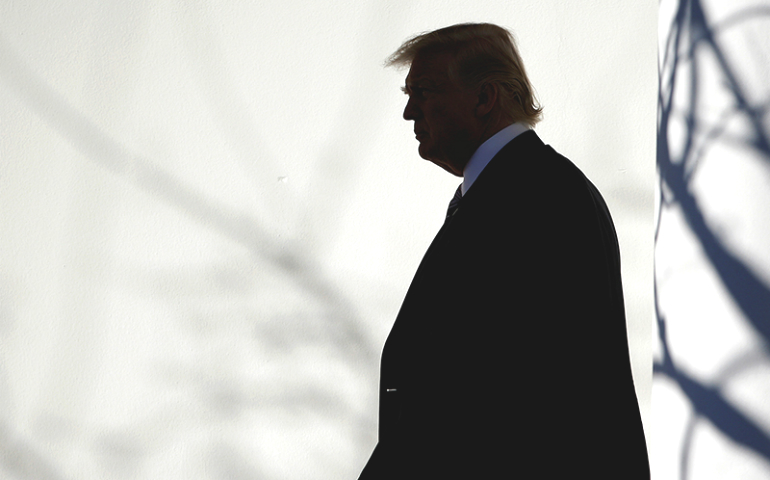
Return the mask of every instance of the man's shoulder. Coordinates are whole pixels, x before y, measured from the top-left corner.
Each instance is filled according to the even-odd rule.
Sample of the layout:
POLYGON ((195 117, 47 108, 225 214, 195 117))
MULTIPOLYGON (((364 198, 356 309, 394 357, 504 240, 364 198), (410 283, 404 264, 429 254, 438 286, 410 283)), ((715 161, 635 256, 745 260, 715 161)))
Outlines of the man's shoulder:
POLYGON ((570 160, 545 143, 531 130, 510 141, 493 159, 469 191, 466 206, 482 218, 503 216, 538 222, 540 217, 552 219, 566 217, 590 217, 598 214, 609 217, 609 211, 600 192, 581 170, 570 160))
POLYGON ((586 187, 587 179, 583 173, 574 163, 551 147, 543 142, 532 129, 516 137, 499 151, 479 177, 480 185, 485 185, 480 190, 485 190, 490 194, 504 190, 512 194, 516 192, 550 191, 556 188, 582 189, 586 187))

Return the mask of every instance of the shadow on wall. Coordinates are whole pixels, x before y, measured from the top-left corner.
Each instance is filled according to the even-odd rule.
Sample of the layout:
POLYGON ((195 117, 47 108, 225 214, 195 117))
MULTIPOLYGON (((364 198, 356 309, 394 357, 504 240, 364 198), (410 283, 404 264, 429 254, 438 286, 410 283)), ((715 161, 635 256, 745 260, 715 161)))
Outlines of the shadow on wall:
MULTIPOLYGON (((657 140, 657 161, 660 179, 660 213, 667 208, 678 207, 712 268, 762 344, 765 358, 770 340, 770 290, 745 262, 732 253, 706 221, 703 206, 693 192, 693 178, 708 151, 719 141, 745 149, 762 158, 763 163, 770 167, 770 123, 767 118, 770 102, 758 105, 740 70, 736 66, 724 41, 725 35, 737 32, 748 35, 757 24, 770 25, 770 5, 744 9, 716 24, 710 25, 701 0, 680 0, 660 54, 662 63, 659 79, 659 120, 657 140), (704 104, 712 100, 705 97, 704 72, 718 75, 722 88, 730 99, 716 116, 716 121, 706 117, 714 111, 704 112, 704 104), (681 133, 673 123, 675 116, 683 119, 683 145, 672 145, 671 138, 681 133), (730 130, 729 123, 742 121, 744 135, 738 138, 730 130)), ((655 294, 657 323, 663 359, 654 363, 653 375, 666 377, 676 383, 691 404, 694 414, 688 421, 682 446, 680 479, 687 479, 695 422, 700 418, 706 419, 725 436, 770 462, 770 435, 761 426, 741 412, 720 390, 729 376, 725 374, 717 385, 707 385, 690 376, 674 363, 667 333, 667 319, 659 302, 659 287, 656 280, 655 294)), ((730 371, 729 377, 757 362, 756 356, 743 358, 730 371)), ((751 61, 763 66, 770 62, 766 45, 757 48, 764 58, 752 57, 751 61)), ((660 223, 660 214, 655 235, 657 244, 660 223)), ((766 90, 758 96, 768 98, 766 90)), ((768 88, 765 80, 762 88, 768 88)))
MULTIPOLYGON (((295 316, 290 319, 278 316, 261 319, 251 310, 242 315, 252 322, 253 348, 275 348, 288 354, 298 346, 328 345, 330 355, 348 365, 369 365, 366 378, 376 380, 378 347, 372 344, 356 306, 314 260, 308 256, 303 246, 282 242, 265 229, 258 218, 246 216, 206 197, 151 161, 134 154, 81 113, 49 85, 14 52, 8 42, 0 36, 0 80, 55 131, 64 137, 86 157, 161 203, 170 205, 192 220, 246 248, 261 269, 273 272, 288 289, 314 307, 312 314, 295 316), (288 319, 294 323, 294 329, 285 328, 288 319)), ((249 410, 296 412, 304 413, 303 418, 330 417, 341 422, 346 419, 352 426, 350 436, 363 439, 375 429, 368 416, 347 404, 333 384, 306 384, 290 389, 268 385, 255 393, 239 384, 235 378, 211 378, 211 372, 184 365, 175 365, 169 375, 175 383, 182 383, 208 412, 233 411, 225 420, 212 421, 210 427, 214 432, 232 419, 237 422, 239 413, 249 410)), ((19 433, 10 418, 0 418, 0 469, 24 479, 65 479, 58 457, 19 433)), ((142 465, 160 443, 174 438, 173 432, 161 433, 149 448, 145 437, 132 431, 112 431, 104 437, 90 440, 87 448, 107 452, 99 455, 125 465, 119 469, 128 477, 142 465)), ((218 478, 276 478, 263 473, 254 461, 227 444, 214 442, 207 451, 208 462, 218 478)), ((157 428, 181 429, 188 420, 169 421, 164 417, 147 421, 148 426, 139 425, 133 430, 150 431, 157 428)), ((200 293, 198 288, 201 281, 188 278, 190 297, 200 293)), ((207 272, 188 271, 192 278, 204 277, 207 272)), ((153 298, 174 302, 155 290, 153 298)), ((176 418, 181 416, 177 411, 161 414, 176 418)), ((188 328, 195 329, 195 318, 190 318, 188 328)), ((80 430, 81 426, 71 425, 68 431, 80 430)), ((375 392, 376 383, 367 390, 375 392)), ((168 275, 179 277, 178 271, 168 275)))

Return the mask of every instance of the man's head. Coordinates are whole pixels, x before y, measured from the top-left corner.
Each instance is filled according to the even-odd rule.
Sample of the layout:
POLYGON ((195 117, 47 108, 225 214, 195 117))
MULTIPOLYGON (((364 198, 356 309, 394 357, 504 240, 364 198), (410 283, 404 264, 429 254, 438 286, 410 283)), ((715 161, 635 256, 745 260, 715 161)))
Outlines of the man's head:
POLYGON ((424 158, 459 176, 473 153, 480 144, 510 123, 519 122, 533 126, 540 120, 541 112, 510 32, 493 24, 459 24, 416 36, 406 41, 387 61, 387 66, 411 66, 404 90, 410 97, 404 112, 404 118, 415 122, 414 129, 420 142, 419 153, 424 158))

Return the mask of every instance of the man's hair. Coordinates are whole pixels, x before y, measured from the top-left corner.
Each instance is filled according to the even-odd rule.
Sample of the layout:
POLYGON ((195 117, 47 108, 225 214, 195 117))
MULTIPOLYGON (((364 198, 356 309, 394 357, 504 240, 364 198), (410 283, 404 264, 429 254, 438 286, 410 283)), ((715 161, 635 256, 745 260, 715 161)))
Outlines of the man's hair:
POLYGON ((506 29, 493 24, 483 23, 478 24, 466 23, 459 24, 420 34, 405 41, 386 61, 386 66, 406 67, 410 65, 419 54, 438 54, 447 52, 452 55, 448 73, 451 79, 470 88, 478 88, 487 83, 497 84, 499 91, 499 102, 504 112, 514 121, 519 121, 532 127, 542 118, 542 109, 535 96, 516 46, 513 35, 506 29))

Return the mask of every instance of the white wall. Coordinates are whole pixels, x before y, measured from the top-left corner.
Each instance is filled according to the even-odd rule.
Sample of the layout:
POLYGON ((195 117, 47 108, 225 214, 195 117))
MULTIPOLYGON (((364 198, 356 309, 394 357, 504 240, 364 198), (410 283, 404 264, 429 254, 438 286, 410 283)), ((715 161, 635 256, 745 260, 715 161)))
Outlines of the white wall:
POLYGON ((652 428, 648 428, 652 475, 655 480, 770 479, 770 354, 770 251, 767 244, 770 233, 770 109, 770 1, 666 0, 660 4, 660 49, 661 73, 658 162, 660 193, 655 254, 656 307, 652 428))
POLYGON ((653 194, 655 127, 657 2, 527 0, 514 2, 407 1, 253 2, 4 1, 0 9, 0 472, 19 479, 98 478, 210 478, 321 479, 355 478, 375 443, 378 355, 419 260, 439 225, 458 180, 419 158, 409 124, 401 119, 403 72, 382 69, 382 62, 406 36, 463 21, 490 21, 513 29, 546 113, 538 134, 583 169, 605 195, 619 231, 634 372, 645 422, 649 418, 653 194))

